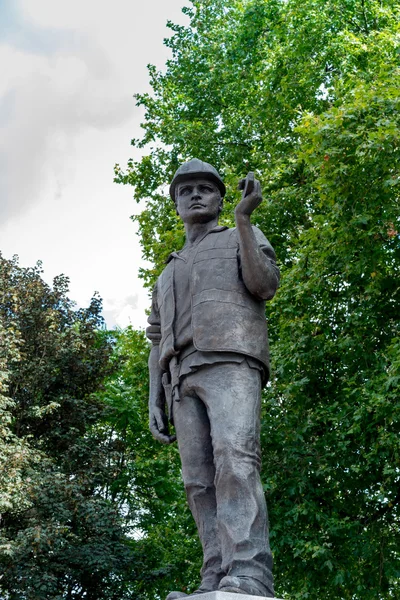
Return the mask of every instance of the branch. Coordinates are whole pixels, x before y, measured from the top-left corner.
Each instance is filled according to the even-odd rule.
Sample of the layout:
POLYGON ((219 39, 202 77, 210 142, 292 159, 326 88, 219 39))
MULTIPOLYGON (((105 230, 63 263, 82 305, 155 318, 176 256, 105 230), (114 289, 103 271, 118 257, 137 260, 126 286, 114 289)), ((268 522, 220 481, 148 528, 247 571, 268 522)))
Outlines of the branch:
POLYGON ((368 22, 366 17, 365 6, 365 0, 361 0, 362 10, 366 34, 369 35, 370 31, 369 30, 368 22))
POLYGON ((399 491, 394 499, 385 506, 382 507, 369 517, 366 517, 360 521, 364 525, 377 521, 379 518, 383 516, 391 510, 395 505, 400 503, 400 491, 399 491))

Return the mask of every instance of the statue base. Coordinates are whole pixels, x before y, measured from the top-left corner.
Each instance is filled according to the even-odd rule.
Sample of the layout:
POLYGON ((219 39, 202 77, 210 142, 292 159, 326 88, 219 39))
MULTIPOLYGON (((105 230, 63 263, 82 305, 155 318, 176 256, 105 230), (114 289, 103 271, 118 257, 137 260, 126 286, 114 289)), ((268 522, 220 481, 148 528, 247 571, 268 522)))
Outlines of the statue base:
POLYGON ((245 594, 241 593, 237 593, 217 591, 202 593, 201 595, 197 594, 188 596, 189 597, 197 598, 197 600, 214 600, 280 600, 277 598, 273 598, 267 599, 263 597, 245 594))

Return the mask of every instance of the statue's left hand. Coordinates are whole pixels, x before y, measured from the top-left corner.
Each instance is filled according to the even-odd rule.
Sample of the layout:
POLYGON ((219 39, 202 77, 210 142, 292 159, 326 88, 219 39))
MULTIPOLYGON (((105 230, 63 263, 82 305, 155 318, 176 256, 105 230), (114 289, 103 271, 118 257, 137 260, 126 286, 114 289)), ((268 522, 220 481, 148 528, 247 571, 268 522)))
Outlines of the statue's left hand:
POLYGON ((241 180, 238 185, 238 189, 243 190, 242 199, 236 207, 235 212, 236 215, 245 215, 250 216, 254 210, 258 207, 262 200, 261 186, 259 181, 253 177, 255 173, 249 172, 246 178, 241 180))

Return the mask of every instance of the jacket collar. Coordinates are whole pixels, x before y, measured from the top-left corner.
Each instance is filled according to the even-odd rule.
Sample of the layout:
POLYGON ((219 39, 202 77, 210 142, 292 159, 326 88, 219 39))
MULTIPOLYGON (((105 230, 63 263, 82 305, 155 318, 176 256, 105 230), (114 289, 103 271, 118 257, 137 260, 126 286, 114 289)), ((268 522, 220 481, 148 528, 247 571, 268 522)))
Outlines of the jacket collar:
MULTIPOLYGON (((199 241, 197 245, 201 243, 201 241, 211 233, 221 232, 222 231, 228 229, 228 227, 226 226, 220 226, 218 225, 212 229, 207 232, 199 241)), ((165 262, 165 263, 169 263, 173 258, 179 258, 177 254, 177 251, 173 251, 167 258, 165 262)))

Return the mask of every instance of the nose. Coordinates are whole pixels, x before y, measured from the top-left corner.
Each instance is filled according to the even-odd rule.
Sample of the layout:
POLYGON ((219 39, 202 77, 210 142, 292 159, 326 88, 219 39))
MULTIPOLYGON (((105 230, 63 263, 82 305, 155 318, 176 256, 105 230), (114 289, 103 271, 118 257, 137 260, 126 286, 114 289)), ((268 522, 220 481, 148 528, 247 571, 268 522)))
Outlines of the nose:
POLYGON ((195 199, 200 199, 202 197, 200 192, 197 186, 193 188, 192 193, 192 197, 191 195, 192 200, 195 199))

